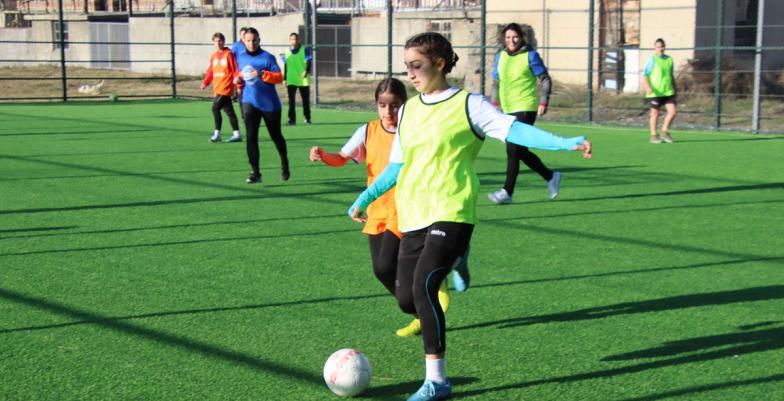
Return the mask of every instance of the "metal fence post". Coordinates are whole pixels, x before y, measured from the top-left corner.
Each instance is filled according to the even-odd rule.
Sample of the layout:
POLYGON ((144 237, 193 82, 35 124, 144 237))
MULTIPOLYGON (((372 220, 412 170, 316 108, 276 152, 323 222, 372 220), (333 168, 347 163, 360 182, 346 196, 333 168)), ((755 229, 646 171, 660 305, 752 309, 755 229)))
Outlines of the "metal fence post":
POLYGON ((589 123, 593 121, 593 76, 593 64, 594 42, 594 15, 595 9, 594 4, 594 0, 588 0, 590 4, 589 7, 588 55, 587 91, 586 103, 587 113, 587 120, 589 123))
POLYGON ((721 126, 721 59, 723 40, 723 29, 724 1, 722 0, 717 0, 717 16, 716 20, 714 58, 715 56, 714 77, 714 129, 719 130, 721 126))
POLYGON ((67 91, 67 74, 66 70, 65 49, 65 40, 64 36, 65 28, 64 24, 63 7, 63 0, 58 0, 59 16, 59 39, 60 55, 61 73, 62 95, 62 99, 64 103, 68 100, 67 91))
POLYGON ((233 42, 231 43, 236 43, 237 41, 238 28, 237 27, 237 4, 236 0, 232 0, 232 20, 233 38, 233 42))
POLYGON ((390 77, 392 76, 392 58, 393 36, 393 20, 392 15, 393 9, 392 4, 392 0, 386 0, 387 16, 387 76, 390 77))
POLYGON ((485 86, 486 64, 486 37, 487 29, 486 16, 487 10, 486 6, 487 0, 482 0, 481 7, 481 18, 480 37, 481 35, 480 44, 481 45, 480 52, 480 93, 485 96, 485 86))
POLYGON ((320 101, 319 94, 319 83, 318 79, 317 58, 317 35, 316 37, 317 29, 317 5, 316 0, 310 0, 313 2, 312 7, 312 41, 313 45, 311 50, 312 52, 312 61, 314 88, 314 104, 318 105, 320 101))
POLYGON ((171 61, 172 87, 172 98, 176 98, 177 96, 176 64, 175 57, 175 36, 174 13, 174 0, 170 0, 169 6, 170 16, 170 33, 171 61))
POLYGON ((753 109, 752 124, 752 131, 755 133, 759 133, 760 127, 760 103, 761 87, 760 89, 762 56, 763 36, 764 20, 765 0, 758 0, 758 11, 757 24, 756 41, 755 56, 754 79, 753 109))

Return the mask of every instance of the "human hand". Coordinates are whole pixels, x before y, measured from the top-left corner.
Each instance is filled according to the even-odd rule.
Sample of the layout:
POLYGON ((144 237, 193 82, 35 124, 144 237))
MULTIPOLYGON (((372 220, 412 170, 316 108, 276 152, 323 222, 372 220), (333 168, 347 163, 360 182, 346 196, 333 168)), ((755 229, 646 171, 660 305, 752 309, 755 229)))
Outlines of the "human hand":
POLYGON ((200 84, 200 89, 203 90, 208 86, 203 83, 200 84))
POLYGON ((312 161, 318 161, 322 160, 322 156, 323 148, 316 146, 314 146, 310 149, 309 158, 312 161))
POLYGON ((367 222, 367 216, 364 211, 361 208, 357 207, 352 209, 350 214, 351 218, 355 221, 363 224, 367 222))
POLYGON ((548 108, 547 104, 539 104, 538 109, 538 113, 537 111, 538 116, 542 116, 547 113, 548 108))
POLYGON ((574 146, 572 150, 577 151, 582 151, 583 153, 583 158, 588 159, 592 158, 592 143, 586 139, 587 140, 584 140, 582 144, 574 146))
POLYGON ((307 78, 308 74, 308 72, 307 71, 303 71, 302 75, 300 76, 304 79, 307 78))

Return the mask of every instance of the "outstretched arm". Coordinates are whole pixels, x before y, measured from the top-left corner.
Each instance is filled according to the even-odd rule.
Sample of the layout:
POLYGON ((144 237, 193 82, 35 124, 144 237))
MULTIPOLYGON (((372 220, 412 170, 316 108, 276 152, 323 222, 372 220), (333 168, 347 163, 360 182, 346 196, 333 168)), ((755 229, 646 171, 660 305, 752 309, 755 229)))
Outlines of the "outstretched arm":
POLYGON ((321 161, 329 166, 338 167, 345 165, 350 159, 350 157, 342 153, 333 153, 327 152, 322 148, 317 146, 313 146, 310 151, 309 157, 311 161, 321 161))
POLYGON ((507 142, 523 146, 549 150, 578 150, 583 151, 583 158, 592 158, 592 145, 584 136, 580 136, 567 138, 557 136, 551 133, 530 125, 516 121, 512 123, 506 138, 507 142))
POLYGON ((398 175, 403 164, 399 163, 390 162, 387 166, 372 184, 364 191, 363 191, 351 206, 348 211, 349 216, 356 221, 365 223, 366 219, 363 215, 369 204, 377 199, 396 185, 398 175))

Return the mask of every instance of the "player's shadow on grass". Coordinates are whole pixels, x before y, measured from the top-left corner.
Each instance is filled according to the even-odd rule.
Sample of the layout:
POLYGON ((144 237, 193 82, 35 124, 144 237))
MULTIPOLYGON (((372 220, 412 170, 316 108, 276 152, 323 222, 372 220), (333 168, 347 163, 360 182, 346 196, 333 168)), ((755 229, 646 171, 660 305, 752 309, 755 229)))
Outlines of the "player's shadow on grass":
POLYGON ((268 374, 282 377, 311 385, 315 388, 323 389, 323 378, 319 374, 273 361, 269 361, 247 353, 225 348, 220 346, 159 330, 150 329, 138 324, 109 317, 43 299, 30 296, 6 289, 0 288, 0 299, 34 308, 53 314, 87 322, 121 333, 212 358, 262 371, 268 374))
POLYGON ((621 199, 629 199, 649 197, 670 196, 693 195, 727 192, 750 191, 777 189, 784 189, 784 183, 777 182, 775 183, 770 183, 743 185, 733 185, 691 189, 683 190, 628 194, 593 197, 588 197, 569 199, 563 199, 559 198, 558 202, 576 202, 600 200, 621 199))
POLYGON ((620 401, 655 401, 694 394, 704 393, 724 389, 739 387, 751 387, 762 384, 784 381, 784 374, 777 374, 753 379, 727 381, 725 382, 695 386, 672 390, 651 395, 624 399, 620 401))
MULTIPOLYGON (((422 380, 418 380, 379 386, 374 386, 371 384, 370 388, 361 394, 360 397, 387 400, 398 400, 399 398, 394 396, 403 395, 407 397, 418 389, 422 385, 422 380)), ((453 386, 458 386, 467 385, 479 381, 479 379, 474 377, 450 376, 449 380, 453 386)))
MULTIPOLYGON (((759 330, 752 330, 673 341, 659 347, 604 358, 602 361, 653 359, 657 360, 625 366, 595 371, 528 381, 457 393, 452 398, 458 398, 481 395, 498 391, 507 391, 544 385, 570 383, 601 378, 608 378, 650 370, 712 360, 736 357, 740 355, 770 351, 784 348, 784 326, 759 330)), ((751 385, 757 382, 771 382, 784 380, 784 375, 779 374, 763 378, 737 382, 736 386, 751 385)), ((665 397, 661 394, 646 397, 629 399, 625 401, 657 400, 665 397)), ((678 393, 691 394, 708 390, 701 387, 680 390, 678 393)), ((714 386, 727 387, 726 382, 714 386)))
POLYGON ((727 304, 784 299, 784 284, 771 286, 757 287, 728 291, 693 294, 655 299, 645 301, 627 302, 566 312, 534 316, 506 319, 449 328, 450 331, 454 331, 490 327, 495 327, 500 329, 558 322, 570 322, 591 320, 623 315, 657 312, 707 306, 725 305, 727 304))
POLYGON ((133 133, 138 132, 146 132, 159 131, 151 128, 139 128, 137 129, 126 129, 122 130, 112 129, 88 131, 68 132, 38 132, 8 133, 0 134, 0 138, 8 136, 49 136, 72 135, 80 135, 103 134, 133 133))

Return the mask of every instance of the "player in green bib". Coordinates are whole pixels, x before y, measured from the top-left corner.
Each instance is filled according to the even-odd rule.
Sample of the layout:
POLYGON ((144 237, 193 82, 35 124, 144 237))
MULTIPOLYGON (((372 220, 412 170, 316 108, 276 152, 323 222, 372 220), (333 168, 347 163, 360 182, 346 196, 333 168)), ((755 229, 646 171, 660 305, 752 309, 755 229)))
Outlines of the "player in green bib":
POLYGON ((676 99, 676 91, 674 75, 674 66, 673 59, 669 56, 664 54, 666 45, 663 39, 659 38, 654 43, 655 54, 648 58, 643 71, 644 77, 642 81, 646 93, 645 98, 649 102, 650 112, 649 126, 650 130, 650 143, 659 144, 663 141, 670 144, 674 141, 669 132, 670 125, 677 114, 676 99), (657 134, 657 123, 662 104, 666 109, 666 114, 659 134, 657 134))
POLYGON ((404 60, 410 81, 420 94, 408 100, 400 110, 397 129, 387 167, 350 207, 349 215, 356 220, 364 221, 363 212, 371 202, 395 185, 399 227, 402 233, 398 257, 398 276, 409 276, 396 281, 412 283, 409 287, 397 286, 396 295, 400 308, 420 318, 425 354, 425 381, 408 401, 435 401, 450 398, 453 389, 445 373, 446 325, 437 295, 439 285, 454 267, 458 266, 468 247, 477 218, 476 207, 479 187, 475 163, 486 136, 525 146, 554 150, 581 150, 586 158, 591 157, 591 144, 583 137, 563 138, 519 122, 512 116, 501 113, 483 96, 449 86, 446 77, 458 60, 449 41, 438 33, 428 32, 413 36, 405 43, 404 60))
POLYGON ((286 49, 283 59, 285 80, 287 88, 289 102, 288 119, 288 125, 296 125, 296 92, 299 90, 303 105, 303 112, 306 124, 311 124, 311 115, 309 99, 310 93, 309 89, 310 81, 309 74, 311 69, 312 57, 310 51, 302 47, 297 33, 290 33, 290 48, 286 49))
MULTIPOLYGON (((513 116, 520 122, 533 125, 537 117, 543 115, 547 112, 552 83, 546 67, 538 53, 531 48, 521 27, 516 23, 509 23, 503 30, 504 49, 496 54, 492 75, 494 79, 494 100, 498 99, 502 111, 513 116), (541 82, 541 92, 537 91, 537 83, 541 82)), ((555 201, 559 191, 561 174, 548 168, 537 155, 524 146, 507 143, 507 159, 506 180, 502 188, 488 195, 489 199, 497 204, 507 204, 511 203, 520 167, 520 161, 539 175, 547 183, 550 199, 555 201)))

